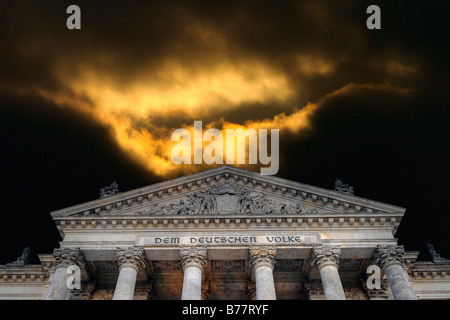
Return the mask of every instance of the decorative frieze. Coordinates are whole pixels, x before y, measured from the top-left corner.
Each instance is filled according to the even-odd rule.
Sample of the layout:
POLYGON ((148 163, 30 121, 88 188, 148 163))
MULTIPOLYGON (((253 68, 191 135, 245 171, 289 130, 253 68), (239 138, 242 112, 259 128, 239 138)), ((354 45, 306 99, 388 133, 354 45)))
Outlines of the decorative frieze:
POLYGON ((181 199, 178 203, 174 203, 154 204, 148 208, 135 211, 135 214, 144 215, 201 215, 206 214, 210 215, 221 214, 310 214, 318 213, 317 209, 306 208, 300 203, 283 203, 267 198, 266 193, 257 192, 254 188, 244 187, 238 184, 232 184, 227 182, 220 185, 206 188, 200 191, 187 195, 185 199, 181 199))
MULTIPOLYGON (((352 201, 348 196, 353 194, 353 188, 337 180, 335 190, 343 194, 342 198, 331 193, 327 190, 320 190, 320 188, 313 188, 300 184, 290 183, 286 185, 284 181, 274 178, 260 177, 252 173, 246 173, 234 167, 212 169, 210 175, 200 174, 198 178, 193 177, 188 181, 182 179, 156 185, 144 191, 130 193, 129 198, 122 196, 119 192, 117 183, 101 189, 101 198, 98 205, 90 208, 83 207, 78 211, 65 216, 88 216, 104 214, 115 214, 120 215, 120 211, 125 211, 126 215, 148 210, 142 206, 130 214, 128 206, 133 206, 155 201, 154 196, 170 201, 170 196, 177 195, 187 189, 192 190, 201 197, 199 203, 187 203, 186 198, 183 205, 178 203, 168 203, 169 207, 165 209, 164 204, 158 204, 158 212, 154 215, 162 215, 168 212, 168 215, 181 215, 180 211, 188 211, 192 215, 194 211, 200 214, 215 214, 207 211, 211 209, 220 215, 220 203, 209 203, 208 192, 215 198, 223 195, 213 194, 219 189, 228 184, 239 192, 247 188, 249 193, 244 192, 240 194, 227 194, 227 196, 238 196, 239 207, 250 200, 252 205, 245 208, 245 212, 239 212, 245 207, 236 210, 236 214, 254 214, 283 213, 296 210, 288 207, 293 203, 303 205, 303 200, 314 202, 330 209, 336 204, 343 212, 351 212, 375 213, 389 211, 391 207, 381 204, 380 208, 375 207, 379 204, 370 202, 371 208, 366 207, 366 203, 355 197, 352 201), (287 195, 286 202, 280 201, 287 206, 276 207, 280 202, 270 204, 276 208, 262 211, 253 207, 258 205, 255 197, 257 193, 263 194, 262 190, 272 192, 277 195, 276 200, 280 199, 279 195, 287 195), (189 208, 192 204, 196 205, 194 209, 189 208), (296 198, 301 201, 296 202, 296 198)), ((300 213, 314 214, 314 208, 306 208, 300 213)), ((61 211, 57 211, 54 215, 58 216, 61 211)))
POLYGON ((411 273, 413 278, 418 278, 420 277, 424 279, 427 278, 431 278, 433 279, 437 277, 435 276, 439 276, 441 278, 445 278, 447 274, 448 276, 450 273, 450 272, 441 271, 439 272, 434 271, 428 272, 424 271, 418 272, 419 271, 414 271, 411 273))
POLYGON ((15 281, 19 280, 25 282, 46 281, 49 277, 49 273, 47 271, 40 269, 42 270, 31 271, 25 270, 27 271, 21 270, 15 270, 11 272, 9 269, 7 272, 9 273, 2 273, 6 271, 0 270, 0 282, 6 282, 11 280, 15 281))
POLYGON ((175 272, 182 271, 182 268, 179 260, 163 260, 159 261, 153 261, 153 269, 158 273, 169 271, 170 272, 175 272))
POLYGON ((212 261, 211 262, 211 272, 245 272, 245 260, 214 260, 212 261))
POLYGON ((301 214, 297 217, 290 215, 283 217, 286 214, 272 215, 259 215, 253 218, 249 217, 244 219, 242 216, 230 217, 229 215, 222 217, 216 215, 213 220, 208 216, 195 216, 195 219, 188 216, 165 216, 157 215, 149 216, 145 215, 146 210, 142 209, 140 212, 144 216, 140 217, 133 216, 133 219, 111 217, 104 217, 101 219, 89 219, 63 220, 57 221, 58 229, 64 233, 64 229, 69 226, 73 228, 117 228, 118 225, 125 229, 132 227, 138 229, 145 229, 149 227, 176 227, 182 225, 186 227, 221 227, 248 226, 258 226, 265 225, 270 226, 295 225, 302 226, 304 223, 310 226, 316 225, 324 227, 339 225, 340 226, 352 226, 356 224, 369 228, 373 226, 388 224, 394 225, 399 223, 395 219, 388 216, 364 217, 359 217, 355 215, 340 216, 336 216, 336 213, 322 213, 315 215, 305 214, 301 214))
POLYGON ((276 259, 276 263, 274 267, 274 271, 277 272, 300 272, 302 268, 303 264, 303 260, 301 259, 276 259))

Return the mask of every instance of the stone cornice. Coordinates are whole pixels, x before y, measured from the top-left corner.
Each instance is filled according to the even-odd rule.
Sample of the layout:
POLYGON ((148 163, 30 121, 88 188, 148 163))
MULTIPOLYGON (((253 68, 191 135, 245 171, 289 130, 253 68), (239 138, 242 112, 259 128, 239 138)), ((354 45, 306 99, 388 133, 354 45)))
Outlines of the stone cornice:
POLYGON ((412 268, 413 268, 420 253, 420 251, 405 251, 403 256, 404 260, 404 267, 408 269, 408 270, 412 268))
POLYGON ((383 226, 388 229, 396 229, 400 223, 403 214, 395 214, 326 214, 266 215, 208 215, 186 216, 121 216, 99 217, 62 217, 54 220, 60 232, 66 232, 75 229, 115 229, 119 230, 128 229, 146 229, 150 227, 220 227, 225 228, 229 227, 270 226, 285 226, 289 227, 294 226, 304 226, 320 228, 337 227, 357 228, 365 227, 369 228, 383 226))
POLYGON ((420 261, 415 263, 413 267, 408 270, 408 272, 415 280, 426 279, 450 279, 450 260, 438 264, 431 261, 420 261))
POLYGON ((411 272, 412 277, 415 279, 442 279, 447 278, 447 280, 450 279, 450 271, 448 268, 447 271, 441 271, 437 270, 437 271, 426 270, 422 271, 416 270, 411 272))
POLYGON ((186 176, 169 180, 119 194, 51 212, 53 219, 74 215, 88 216, 93 215, 107 214, 113 210, 118 210, 138 204, 142 204, 153 200, 171 196, 187 190, 197 190, 215 183, 227 181, 238 182, 244 185, 254 187, 259 186, 264 190, 302 201, 308 201, 336 208, 343 212, 366 213, 384 213, 388 212, 404 214, 405 209, 395 206, 350 195, 308 185, 272 176, 262 176, 256 172, 229 166, 222 166, 217 168, 186 176))
POLYGON ((0 283, 4 282, 31 283, 47 281, 51 273, 41 265, 27 265, 23 267, 11 267, 2 265, 0 268, 0 283))

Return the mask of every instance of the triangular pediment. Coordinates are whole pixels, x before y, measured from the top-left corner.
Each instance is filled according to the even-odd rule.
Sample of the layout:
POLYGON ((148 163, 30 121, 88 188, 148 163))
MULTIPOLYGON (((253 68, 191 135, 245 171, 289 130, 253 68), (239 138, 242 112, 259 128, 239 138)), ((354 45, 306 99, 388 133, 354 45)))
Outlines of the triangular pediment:
POLYGON ((134 216, 143 217, 172 216, 224 216, 228 215, 251 216, 284 215, 361 214, 392 213, 403 214, 406 209, 359 197, 349 194, 312 186, 272 176, 265 176, 255 172, 227 165, 194 174, 169 180, 144 187, 110 196, 52 212, 53 218, 98 216, 105 217, 134 216))

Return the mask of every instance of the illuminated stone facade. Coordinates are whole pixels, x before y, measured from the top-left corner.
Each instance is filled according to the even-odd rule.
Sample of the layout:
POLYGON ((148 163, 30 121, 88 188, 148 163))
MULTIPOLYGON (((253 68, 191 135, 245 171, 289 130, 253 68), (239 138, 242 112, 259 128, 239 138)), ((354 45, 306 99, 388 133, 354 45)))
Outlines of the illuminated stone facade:
POLYGON ((405 252, 394 236, 405 212, 403 208, 357 197, 346 189, 328 190, 229 166, 222 167, 170 180, 127 192, 111 192, 94 201, 55 211, 51 214, 63 239, 53 254, 40 254, 41 265, 30 265, 21 260, 0 267, 0 299, 71 299, 75 300, 142 299, 222 299, 268 299, 450 299, 450 261, 440 257, 428 262, 416 262, 419 252, 405 252), (379 289, 368 287, 366 270, 372 264, 381 269, 379 289), (67 282, 71 274, 66 272, 69 265, 79 267, 81 288, 68 288, 67 282))

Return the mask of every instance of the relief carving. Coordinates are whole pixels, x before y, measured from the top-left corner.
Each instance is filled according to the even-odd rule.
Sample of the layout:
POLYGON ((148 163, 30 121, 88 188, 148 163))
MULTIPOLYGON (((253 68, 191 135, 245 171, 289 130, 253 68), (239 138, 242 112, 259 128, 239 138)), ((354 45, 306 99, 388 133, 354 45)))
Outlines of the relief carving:
POLYGON ((131 266, 137 268, 137 270, 140 270, 146 267, 145 257, 144 254, 144 249, 141 247, 133 248, 129 248, 123 249, 119 248, 116 252, 116 254, 118 258, 118 262, 119 268, 120 268, 124 266, 131 266))
POLYGON ((260 266, 268 266, 273 269, 276 262, 275 257, 277 252, 277 248, 274 246, 251 246, 249 250, 250 256, 250 263, 251 265, 254 269, 260 266))
POLYGON ((91 300, 92 298, 93 293, 96 286, 96 282, 95 281, 91 282, 83 282, 85 281, 81 282, 81 289, 71 289, 71 295, 70 300, 91 300))
POLYGON ((159 261, 153 261, 153 268, 155 271, 156 272, 160 273, 164 271, 181 271, 182 269, 179 260, 163 260, 159 261))
POLYGON ((108 289, 103 288, 96 290, 92 295, 91 300, 112 300, 113 298, 114 293, 114 289, 108 289))
POLYGON ((332 265, 338 268, 340 263, 339 255, 341 254, 341 249, 337 246, 327 245, 322 246, 317 246, 312 248, 311 266, 317 268, 319 271, 321 267, 328 265, 332 265))
POLYGON ((85 262, 84 256, 80 249, 81 248, 60 248, 58 249, 54 249, 53 256, 54 254, 55 262, 55 266, 61 266, 66 267, 72 265, 76 265, 83 269, 86 264, 86 260, 85 262))
POLYGON ((183 271, 188 267, 191 266, 196 266, 203 270, 206 266, 207 252, 207 248, 205 247, 182 247, 181 249, 180 247, 181 264, 183 271))
POLYGON ((243 260, 214 260, 212 261, 211 262, 211 270, 215 272, 225 272, 229 271, 236 272, 244 272, 245 270, 245 261, 243 260))
POLYGON ((257 192, 252 188, 231 184, 227 182, 226 183, 199 191, 188 195, 177 203, 161 204, 154 204, 147 208, 134 212, 140 215, 201 215, 206 214, 210 215, 223 214, 306 214, 313 214, 319 212, 315 209, 310 209, 306 208, 300 203, 291 204, 281 203, 269 198, 262 192, 257 192))
POLYGON ((403 264, 404 259, 403 258, 404 253, 404 249, 403 245, 388 245, 384 246, 378 245, 376 249, 374 259, 374 263, 383 269, 391 264, 403 264))
POLYGON ((299 259, 277 259, 276 262, 274 271, 279 272, 300 272, 303 264, 303 260, 299 259))

